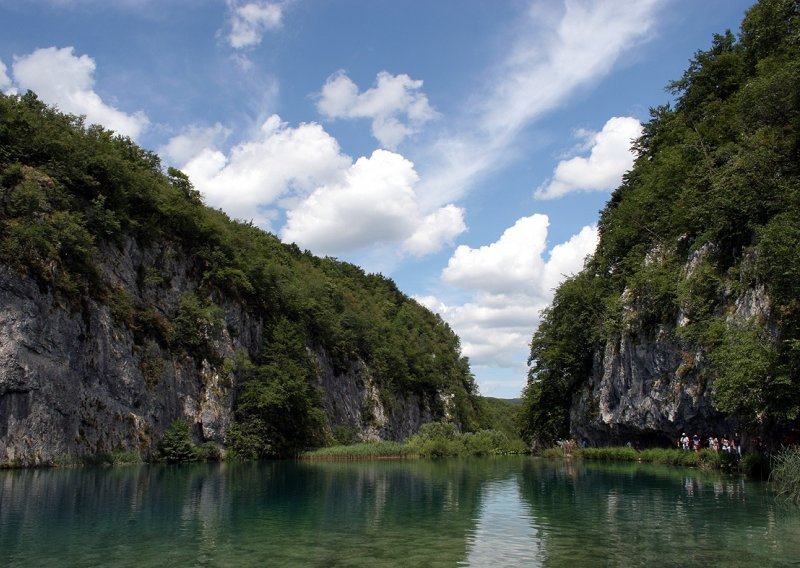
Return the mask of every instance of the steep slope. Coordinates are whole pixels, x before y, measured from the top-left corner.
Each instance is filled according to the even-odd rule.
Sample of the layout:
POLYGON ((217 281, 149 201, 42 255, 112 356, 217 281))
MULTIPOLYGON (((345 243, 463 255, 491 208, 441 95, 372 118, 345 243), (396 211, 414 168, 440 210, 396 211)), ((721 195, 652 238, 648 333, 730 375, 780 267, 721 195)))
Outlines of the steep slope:
POLYGON ((207 208, 184 174, 172 169, 164 176, 157 156, 114 134, 44 106, 32 92, 21 96, 0 96, 0 463, 25 465, 67 462, 109 452, 132 452, 148 458, 163 434, 176 419, 188 419, 194 440, 222 445, 243 457, 281 456, 336 440, 402 439, 433 419, 451 420, 466 430, 476 421, 475 385, 456 336, 442 320, 400 292, 392 281, 335 259, 314 257, 249 224, 231 221, 221 212, 207 208))
POLYGON ((526 437, 546 443, 566 434, 602 443, 631 441, 666 442, 684 431, 722 433, 738 427, 752 434, 778 434, 794 427, 800 406, 800 174, 800 7, 796 0, 763 0, 749 9, 737 39, 731 32, 715 36, 710 50, 698 52, 683 76, 668 87, 678 97, 675 106, 655 108, 641 138, 634 143, 639 158, 601 213, 599 245, 582 272, 561 285, 532 341, 524 426, 526 437))

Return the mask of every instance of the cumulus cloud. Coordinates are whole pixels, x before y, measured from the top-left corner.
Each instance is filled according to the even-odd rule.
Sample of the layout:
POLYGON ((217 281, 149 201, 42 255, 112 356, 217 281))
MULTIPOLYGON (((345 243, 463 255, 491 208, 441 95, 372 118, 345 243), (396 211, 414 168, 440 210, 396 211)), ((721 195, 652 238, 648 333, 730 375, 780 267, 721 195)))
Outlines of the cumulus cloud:
POLYGON ((191 126, 182 133, 170 139, 167 144, 159 148, 159 154, 166 156, 173 164, 185 164, 198 155, 205 149, 216 147, 230 135, 231 130, 219 123, 209 127, 191 126))
POLYGON ((519 362, 527 359, 527 348, 532 332, 538 324, 540 311, 551 302, 555 287, 567 277, 581 270, 585 257, 593 252, 597 241, 597 229, 593 226, 584 227, 567 241, 548 248, 547 237, 549 220, 547 216, 538 214, 520 219, 493 243, 477 248, 461 246, 454 252, 442 274, 442 280, 467 292, 470 300, 459 304, 449 304, 434 296, 416 297, 419 302, 440 314, 461 337, 463 350, 475 368, 520 367, 516 386, 521 387, 524 382, 524 370, 519 362))
POLYGON ((631 149, 632 141, 641 135, 642 127, 637 119, 629 117, 612 117, 606 123, 600 132, 592 135, 583 134, 590 140, 590 153, 588 157, 578 156, 559 162, 551 179, 540 186, 535 192, 535 197, 539 199, 551 199, 561 197, 569 193, 579 191, 610 191, 619 185, 623 174, 632 167, 635 156, 631 149))
POLYGON ((623 0, 612 2, 591 2, 584 0, 567 0, 561 13, 553 13, 555 3, 536 3, 522 22, 506 58, 497 64, 497 71, 484 93, 475 97, 474 114, 456 134, 440 140, 432 149, 428 161, 434 165, 424 176, 424 191, 431 206, 457 200, 477 178, 512 158, 517 134, 543 115, 568 101, 575 93, 606 75, 625 52, 646 39, 655 19, 661 0, 623 0))
POLYGON ((0 58, 0 90, 4 91, 12 86, 11 80, 7 74, 7 68, 3 61, 0 58))
POLYGON ((387 244, 399 254, 421 256, 435 252, 465 230, 463 210, 451 204, 431 211, 419 207, 416 187, 419 177, 412 163, 398 153, 378 149, 370 157, 362 157, 355 161, 342 152, 336 140, 317 123, 305 123, 293 128, 274 114, 265 121, 252 139, 236 144, 226 153, 218 147, 230 131, 218 124, 207 128, 193 127, 170 140, 160 151, 186 172, 209 205, 220 208, 235 218, 250 220, 269 229, 280 208, 286 211, 286 222, 280 231, 283 239, 298 244, 319 254, 337 255, 387 244))
POLYGON ((514 225, 506 230, 496 242, 477 248, 462 245, 457 248, 442 273, 442 279, 461 288, 486 292, 504 293, 522 289, 530 291, 536 281, 535 277, 542 269, 544 261, 541 256, 545 249, 549 218, 545 215, 538 214, 519 219, 514 225))
POLYGON ((325 254, 332 254, 338 251, 350 251, 370 243, 396 241, 413 231, 412 221, 417 210, 413 186, 418 178, 412 163, 399 155, 385 150, 377 150, 369 157, 361 157, 346 173, 342 182, 320 187, 298 206, 287 213, 287 222, 281 233, 283 240, 292 241, 325 254))
POLYGON ((258 45, 266 31, 274 30, 281 27, 283 15, 283 2, 262 1, 244 2, 237 0, 228 0, 228 7, 230 11, 230 31, 227 38, 230 46, 236 49, 241 49, 258 45))
POLYGON ((31 54, 14 58, 12 66, 14 82, 22 90, 32 90, 46 103, 56 106, 62 111, 78 115, 85 115, 89 123, 97 123, 120 134, 136 138, 148 124, 149 120, 143 112, 128 114, 104 102, 93 89, 94 83, 93 75, 96 67, 94 60, 87 55, 75 56, 73 47, 58 48, 52 47, 34 50, 31 54))
POLYGON ((386 149, 394 149, 407 137, 415 133, 421 125, 435 117, 438 113, 430 106, 426 95, 420 91, 424 83, 420 80, 413 80, 407 74, 393 75, 385 71, 378 73, 375 86, 360 94, 358 86, 341 70, 327 79, 318 97, 317 108, 322 115, 330 119, 345 118, 367 118, 372 120, 372 134, 386 149))
POLYGON ((281 232, 283 240, 295 242, 320 254, 337 254, 349 252, 377 244, 402 243, 407 251, 417 255, 433 252, 464 230, 463 211, 451 204, 426 216, 421 215, 414 188, 419 178, 411 162, 399 154, 385 150, 377 150, 369 157, 360 157, 345 173, 340 182, 319 187, 296 207, 287 211, 287 222, 281 232))
POLYGON ((206 143, 223 132, 224 128, 217 126, 206 129, 193 129, 173 139, 165 146, 169 151, 185 155, 196 152, 182 167, 209 205, 223 209, 234 217, 268 225, 272 214, 269 210, 279 198, 294 195, 306 195, 321 185, 336 181, 351 164, 350 158, 342 153, 336 140, 317 123, 303 123, 293 129, 275 114, 264 122, 254 138, 233 146, 228 153, 206 143))
POLYGON ((404 241, 403 249, 415 256, 423 256, 438 251, 445 244, 452 245, 455 238, 466 230, 466 225, 464 221, 464 210, 452 204, 449 204, 424 217, 413 234, 404 241))

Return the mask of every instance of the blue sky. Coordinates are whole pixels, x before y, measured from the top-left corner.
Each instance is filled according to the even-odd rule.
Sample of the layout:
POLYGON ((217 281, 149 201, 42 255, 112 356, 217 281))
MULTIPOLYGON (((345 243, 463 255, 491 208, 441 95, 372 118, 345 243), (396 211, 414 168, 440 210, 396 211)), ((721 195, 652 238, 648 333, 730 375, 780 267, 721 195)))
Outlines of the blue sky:
POLYGON ((578 269, 595 244, 598 212, 633 160, 628 147, 652 107, 670 101, 663 86, 681 75, 693 53, 710 45, 712 34, 737 29, 750 0, 505 0, 392 0, 0 0, 0 89, 6 92, 36 91, 44 101, 129 136, 188 174, 208 203, 322 255, 335 256, 392 277, 403 291, 442 315, 459 335, 483 395, 517 397, 525 383, 528 343, 555 285, 578 269))

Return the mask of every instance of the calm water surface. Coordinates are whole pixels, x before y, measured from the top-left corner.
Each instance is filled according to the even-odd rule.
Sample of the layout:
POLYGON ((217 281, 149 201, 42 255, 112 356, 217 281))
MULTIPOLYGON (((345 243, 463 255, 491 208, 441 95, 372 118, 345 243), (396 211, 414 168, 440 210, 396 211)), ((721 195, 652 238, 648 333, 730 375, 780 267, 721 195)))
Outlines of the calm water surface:
POLYGON ((467 460, 337 463, 287 462, 182 466, 146 466, 125 468, 0 471, 0 566, 427 566, 690 566, 800 566, 800 510, 776 503, 764 485, 729 476, 655 466, 551 462, 529 457, 467 460))

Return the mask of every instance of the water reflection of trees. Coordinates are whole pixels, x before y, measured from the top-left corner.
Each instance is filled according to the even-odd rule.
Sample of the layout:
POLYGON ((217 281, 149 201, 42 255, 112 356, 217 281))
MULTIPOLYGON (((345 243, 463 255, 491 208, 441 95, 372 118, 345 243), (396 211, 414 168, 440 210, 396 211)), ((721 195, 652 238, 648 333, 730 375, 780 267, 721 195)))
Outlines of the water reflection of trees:
POLYGON ((559 463, 531 460, 524 468, 520 477, 520 493, 530 504, 535 522, 540 532, 547 564, 592 562, 605 561, 612 565, 750 564, 768 564, 782 558, 799 558, 800 546, 795 536, 800 528, 800 517, 790 514, 775 522, 776 505, 761 485, 751 484, 741 478, 697 471, 640 464, 597 464, 575 461, 559 463))
POLYGON ((78 565, 151 564, 268 564, 285 566, 342 565, 396 565, 399 558, 408 564, 452 566, 466 558, 465 536, 472 527, 481 505, 481 486, 497 478, 509 479, 508 463, 490 460, 342 463, 285 462, 106 469, 0 471, 0 560, 27 565, 73 564, 78 565))

